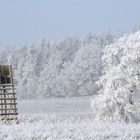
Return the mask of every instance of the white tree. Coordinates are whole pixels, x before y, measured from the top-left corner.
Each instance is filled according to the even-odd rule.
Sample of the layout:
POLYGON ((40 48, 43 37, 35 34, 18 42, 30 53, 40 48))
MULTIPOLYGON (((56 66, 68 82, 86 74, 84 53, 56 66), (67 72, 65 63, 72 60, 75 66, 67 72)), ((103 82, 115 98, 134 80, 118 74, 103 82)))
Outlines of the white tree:
POLYGON ((103 55, 102 60, 104 65, 104 69, 103 74, 98 82, 98 85, 103 88, 100 90, 100 94, 95 98, 92 99, 91 104, 94 109, 95 109, 97 117, 100 119, 114 121, 121 121, 126 122, 137 121, 138 117, 137 118, 136 103, 134 99, 134 98, 138 93, 139 95, 140 77, 140 32, 136 32, 129 35, 125 35, 116 42, 114 44, 107 46, 105 50, 105 54, 103 55))
POLYGON ((101 35, 91 36, 90 34, 85 38, 84 38, 79 49, 76 53, 74 59, 72 63, 69 62, 65 63, 65 70, 63 71, 62 72, 59 77, 58 76, 56 82, 57 80, 58 90, 59 94, 67 96, 83 96, 96 94, 98 89, 95 83, 98 79, 101 74, 102 63, 101 62, 101 57, 103 54, 103 52, 104 46, 113 42, 113 38, 110 34, 104 35, 105 34, 101 35))
POLYGON ((96 82, 100 74, 101 64, 100 58, 102 54, 101 52, 102 52, 99 46, 94 47, 93 45, 87 45, 89 46, 84 46, 80 48, 76 55, 74 62, 69 66, 68 66, 66 70, 61 73, 61 77, 60 77, 62 81, 61 81, 64 89, 66 90, 65 92, 66 96, 78 96, 91 95, 96 93, 94 92, 98 89, 97 88, 95 84, 95 80, 96 82))
POLYGON ((106 44, 110 44, 114 38, 109 34, 105 35, 99 34, 101 35, 93 35, 95 36, 89 35, 82 39, 75 37, 69 37, 61 41, 50 44, 48 41, 42 40, 41 43, 32 45, 30 46, 5 48, 0 50, 0 60, 1 64, 12 64, 15 77, 15 81, 17 88, 17 92, 20 98, 29 98, 52 97, 57 97, 78 96, 91 95, 96 93, 97 87, 95 83, 98 79, 98 78, 101 73, 101 60, 102 50, 106 44))

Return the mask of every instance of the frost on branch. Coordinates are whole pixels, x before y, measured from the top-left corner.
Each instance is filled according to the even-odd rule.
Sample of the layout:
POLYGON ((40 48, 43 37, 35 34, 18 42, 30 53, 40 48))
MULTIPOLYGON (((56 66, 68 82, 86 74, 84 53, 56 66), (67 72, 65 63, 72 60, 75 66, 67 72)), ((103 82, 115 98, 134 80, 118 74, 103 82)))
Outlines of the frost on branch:
POLYGON ((98 79, 101 72, 101 57, 103 53, 102 51, 106 45, 111 43, 114 41, 114 37, 110 34, 92 35, 90 34, 85 37, 81 38, 73 37, 69 37, 64 39, 60 41, 50 43, 50 42, 46 40, 42 40, 40 43, 36 43, 30 46, 16 47, 0 48, 0 64, 9 64, 13 66, 18 97, 22 99, 33 98, 38 98, 61 97, 84 96, 96 94, 97 87, 95 83, 98 79))
POLYGON ((134 33, 129 35, 125 35, 113 44, 106 47, 102 60, 104 67, 103 74, 100 78, 97 84, 101 87, 100 93, 96 98, 92 99, 91 104, 91 105, 96 111, 97 116, 95 116, 99 119, 113 121, 127 122, 138 121, 137 113, 138 115, 138 113, 136 109, 137 103, 134 99, 135 98, 139 96, 140 78, 140 32, 136 32, 134 33))

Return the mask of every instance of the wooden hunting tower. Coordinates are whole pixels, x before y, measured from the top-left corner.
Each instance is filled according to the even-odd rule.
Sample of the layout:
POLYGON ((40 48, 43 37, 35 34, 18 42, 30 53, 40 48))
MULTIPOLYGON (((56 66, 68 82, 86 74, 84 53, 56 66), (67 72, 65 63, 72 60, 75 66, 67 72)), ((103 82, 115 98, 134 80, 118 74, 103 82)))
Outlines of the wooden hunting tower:
POLYGON ((10 120, 17 119, 17 114, 18 116, 16 105, 17 105, 16 100, 15 93, 16 95, 15 90, 14 83, 13 83, 12 66, 10 65, 0 65, 0 119, 5 120, 10 120))

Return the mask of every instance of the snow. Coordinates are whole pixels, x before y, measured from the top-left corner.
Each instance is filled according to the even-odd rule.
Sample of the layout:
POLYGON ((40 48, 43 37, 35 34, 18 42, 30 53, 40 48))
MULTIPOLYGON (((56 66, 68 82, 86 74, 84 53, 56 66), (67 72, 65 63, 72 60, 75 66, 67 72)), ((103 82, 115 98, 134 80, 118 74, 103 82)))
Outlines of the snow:
POLYGON ((81 113, 87 113, 92 111, 92 109, 90 107, 90 98, 88 97, 77 97, 79 98, 74 97, 72 98, 53 98, 38 100, 40 99, 24 100, 19 100, 18 103, 19 113, 27 113, 25 114, 34 113, 70 113, 74 112, 81 113))
POLYGON ((107 39, 103 39, 95 36, 91 40, 87 38, 84 42, 76 39, 71 39, 65 40, 57 44, 51 45, 49 43, 44 43, 37 47, 33 47, 18 49, 7 52, 5 49, 0 55, 0 60, 2 64, 7 63, 13 63, 15 70, 15 76, 17 84, 17 92, 20 99, 31 99, 29 100, 18 100, 19 123, 11 122, 0 122, 0 140, 78 140, 140 140, 140 125, 137 120, 132 122, 131 116, 137 118, 133 115, 138 114, 140 117, 140 94, 139 96, 140 60, 139 56, 140 54, 139 44, 140 38, 140 32, 135 33, 130 35, 126 35, 106 48, 103 55, 102 49, 105 47, 105 44, 109 44, 113 41, 106 43, 107 39), (102 87, 96 88, 95 83, 97 83, 102 87), (104 94, 98 96, 97 91, 104 94), (97 116, 101 116, 101 120, 97 120, 97 116), (97 46, 102 48, 97 52, 97 46), (132 93, 134 93, 134 97, 131 98, 132 93), (6 56, 8 56, 8 60, 5 60, 6 56), (102 59, 103 64, 99 64, 102 59), (92 105, 93 108, 90 107, 90 101, 92 105), (131 121, 127 121, 129 116, 131 121), (14 53, 19 54, 15 57, 14 53), (70 98, 61 98, 63 97, 72 97, 70 98), (38 99, 40 98, 49 98, 47 99, 38 99), (103 74, 101 78, 99 74, 103 74), (85 97, 81 97, 81 96, 89 95, 85 97), (114 120, 111 122, 106 120, 114 120), (94 98, 89 96, 94 95, 94 98), (119 120, 122 123, 118 123, 119 120), (100 98, 95 98, 95 96, 100 98))
POLYGON ((17 140, 15 139, 26 140, 24 139, 29 140, 33 139, 38 140, 47 140, 45 139, 52 140, 78 140, 76 139, 83 140, 94 140, 92 139, 100 140, 109 139, 107 140, 118 139, 128 140, 139 139, 140 137, 140 129, 139 125, 134 124, 132 125, 112 124, 100 122, 97 122, 93 120, 92 115, 82 115, 60 114, 39 114, 30 115, 20 116, 20 126, 19 124, 15 125, 1 125, 1 134, 1 139, 5 138, 6 139, 17 140), (14 127, 15 131, 13 129, 14 127))
POLYGON ((100 140, 105 140, 103 139, 112 140, 136 140, 140 139, 140 124, 128 124, 110 123, 99 121, 94 120, 94 114, 90 108, 90 97, 86 97, 78 98, 74 98, 56 98, 52 99, 34 100, 18 100, 19 116, 19 124, 15 124, 14 122, 10 124, 6 123, 5 124, 1 122, 0 129, 0 139, 3 140, 95 140, 93 139, 100 140))

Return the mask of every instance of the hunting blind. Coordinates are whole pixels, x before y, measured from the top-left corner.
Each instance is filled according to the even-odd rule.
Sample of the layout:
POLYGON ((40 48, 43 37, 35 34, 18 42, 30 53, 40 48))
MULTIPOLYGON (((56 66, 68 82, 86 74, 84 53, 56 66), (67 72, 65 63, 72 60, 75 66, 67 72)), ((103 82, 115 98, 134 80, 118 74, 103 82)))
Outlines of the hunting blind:
POLYGON ((18 116, 17 110, 17 106, 16 108, 17 102, 16 104, 16 99, 15 94, 16 96, 14 84, 13 80, 12 67, 11 65, 0 65, 0 116, 2 120, 10 120, 17 119, 17 114, 18 116))

